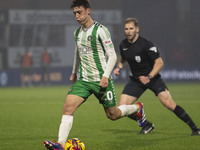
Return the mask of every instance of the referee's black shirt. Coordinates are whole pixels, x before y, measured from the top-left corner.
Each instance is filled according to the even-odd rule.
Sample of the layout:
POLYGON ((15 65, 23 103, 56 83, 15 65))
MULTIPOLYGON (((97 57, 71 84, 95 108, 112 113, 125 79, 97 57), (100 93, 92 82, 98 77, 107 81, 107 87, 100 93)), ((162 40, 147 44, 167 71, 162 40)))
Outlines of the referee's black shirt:
POLYGON ((154 63, 154 60, 160 57, 160 53, 159 52, 152 42, 147 40, 140 36, 139 36, 137 40, 133 43, 129 43, 127 39, 124 39, 120 44, 120 52, 123 59, 127 61, 130 67, 132 74, 132 78, 138 80, 138 77, 142 75, 143 75, 147 76, 151 71, 153 67, 154 63))

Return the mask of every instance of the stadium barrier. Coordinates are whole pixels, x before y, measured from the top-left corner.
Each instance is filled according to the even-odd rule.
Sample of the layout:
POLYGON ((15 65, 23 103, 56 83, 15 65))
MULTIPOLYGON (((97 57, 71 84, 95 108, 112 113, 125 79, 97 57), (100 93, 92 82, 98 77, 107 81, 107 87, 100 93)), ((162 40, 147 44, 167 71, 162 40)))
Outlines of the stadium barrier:
MULTIPOLYGON (((161 72, 162 77, 165 81, 174 82, 199 82, 200 80, 200 69, 198 69, 194 68, 189 70, 183 69, 166 69, 162 71, 161 72)), ((58 68, 51 68, 49 75, 49 79, 50 79, 49 85, 62 85, 71 84, 70 80, 69 82, 69 76, 70 78, 72 68, 70 67, 62 67, 58 68)), ((0 71, 0 87, 17 86, 21 86, 21 70, 19 69, 9 69, 5 71, 0 71)), ((38 86, 42 84, 42 70, 39 68, 35 68, 33 71, 31 76, 32 80, 32 85, 34 86, 38 86)), ((113 80, 114 78, 115 83, 124 83, 128 80, 130 75, 130 71, 127 69, 122 69, 121 72, 120 76, 116 76, 112 74, 113 80)))

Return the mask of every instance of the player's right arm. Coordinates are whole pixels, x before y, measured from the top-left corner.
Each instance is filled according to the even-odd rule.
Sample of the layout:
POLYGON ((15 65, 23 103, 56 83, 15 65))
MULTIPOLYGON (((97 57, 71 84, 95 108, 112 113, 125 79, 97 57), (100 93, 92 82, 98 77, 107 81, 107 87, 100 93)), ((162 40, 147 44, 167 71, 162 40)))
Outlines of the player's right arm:
POLYGON ((77 80, 77 75, 79 64, 79 60, 80 62, 79 58, 77 46, 76 46, 74 54, 74 61, 73 66, 72 73, 70 77, 70 81, 73 83, 75 83, 77 80))
POLYGON ((77 75, 72 73, 70 77, 70 81, 74 84, 77 80, 77 75))

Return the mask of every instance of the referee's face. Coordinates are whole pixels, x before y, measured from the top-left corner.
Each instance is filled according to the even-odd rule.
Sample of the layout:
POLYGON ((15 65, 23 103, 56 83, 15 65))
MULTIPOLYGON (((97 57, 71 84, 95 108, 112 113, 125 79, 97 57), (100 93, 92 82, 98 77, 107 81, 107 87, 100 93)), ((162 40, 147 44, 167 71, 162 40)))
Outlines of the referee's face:
POLYGON ((126 38, 127 38, 129 42, 133 42, 137 39, 139 30, 139 27, 136 27, 133 22, 129 22, 131 23, 126 23, 125 26, 125 32, 126 38))

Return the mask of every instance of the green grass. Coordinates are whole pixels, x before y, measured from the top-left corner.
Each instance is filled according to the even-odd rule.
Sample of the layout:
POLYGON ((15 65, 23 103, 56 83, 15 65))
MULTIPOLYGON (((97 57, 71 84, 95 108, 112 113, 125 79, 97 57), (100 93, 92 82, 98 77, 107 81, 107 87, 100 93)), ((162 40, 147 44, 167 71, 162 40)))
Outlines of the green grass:
MULTIPOLYGON (((161 150, 198 150, 200 147, 200 136, 190 136, 191 132, 190 128, 162 105, 152 92, 147 91, 140 99, 144 104, 147 119, 154 123, 156 130, 150 134, 144 135, 139 135, 137 134, 140 130, 136 122, 126 118, 114 121, 107 119, 103 109, 93 95, 75 112, 74 121, 72 129, 68 138, 78 137, 86 144, 86 150, 161 150)), ((0 150, 29 150, 33 149, 38 150, 45 150, 42 142, 47 139, 51 140, 56 139, 57 141, 58 130, 61 119, 63 106, 69 87, 61 86, 56 86, 54 87, 42 87, 20 88, 0 88, 0 150)), ((200 84, 167 84, 176 103, 184 108, 192 118, 197 125, 200 126, 200 84)), ((123 88, 123 85, 116 85, 116 91, 118 99, 123 88)))

